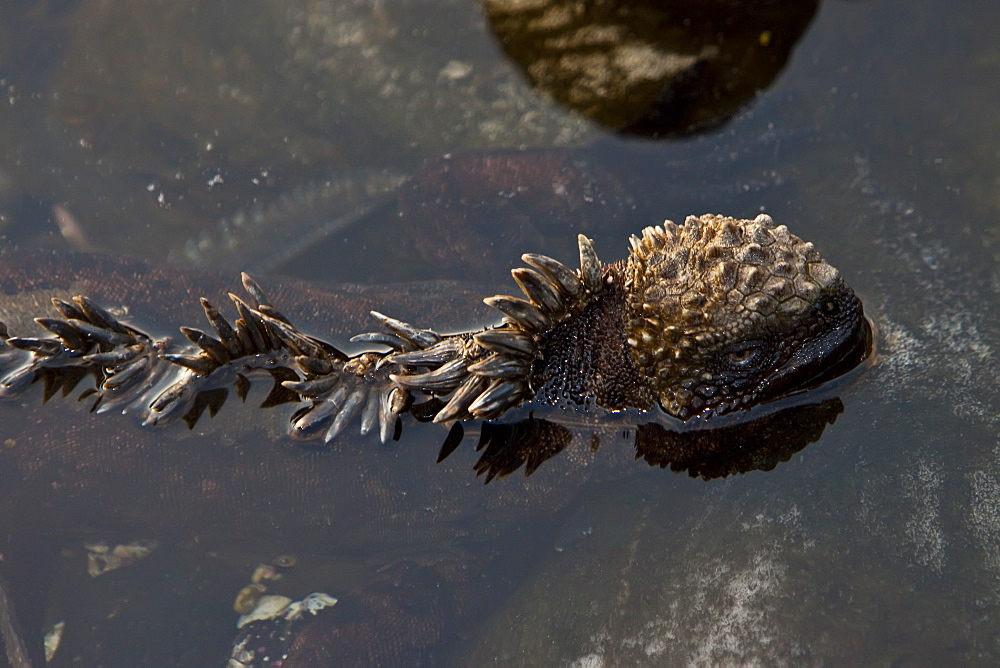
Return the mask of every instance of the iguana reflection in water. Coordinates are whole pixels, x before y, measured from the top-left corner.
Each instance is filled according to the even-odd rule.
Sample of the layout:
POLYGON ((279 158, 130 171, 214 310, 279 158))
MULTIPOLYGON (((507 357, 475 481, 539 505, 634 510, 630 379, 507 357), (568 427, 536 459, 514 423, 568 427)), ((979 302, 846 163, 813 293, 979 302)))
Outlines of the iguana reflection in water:
MULTIPOLYGON (((55 337, 6 339, 4 394, 16 398, 36 379, 44 380, 46 398, 90 375, 96 384, 88 393, 97 409, 140 410, 147 425, 182 415, 192 427, 205 409, 218 410, 230 385, 245 397, 252 374, 260 370, 276 379, 266 403, 298 402, 288 429, 299 437, 322 436, 335 450, 320 459, 302 459, 280 446, 252 448, 216 431, 215 450, 193 453, 190 447, 202 439, 157 444, 153 438, 87 437, 102 417, 76 416, 76 432, 59 439, 44 425, 24 428, 3 456, 5 475, 14 480, 3 506, 14 517, 26 503, 39 502, 58 512, 50 531, 66 528, 140 526, 168 533, 202 532, 199 521, 239 535, 248 521, 284 538, 318 527, 339 527, 338 548, 377 537, 414 550, 446 527, 441 499, 452 502, 451 518, 470 512, 460 501, 468 482, 452 463, 448 476, 434 475, 405 503, 393 493, 407 467, 431 462, 427 453, 408 453, 403 471, 345 439, 348 430, 379 431, 384 442, 406 416, 454 424, 439 456, 446 459, 460 443, 462 421, 480 426, 478 472, 489 480, 522 467, 531 475, 547 458, 568 449, 570 460, 594 462, 595 448, 574 442, 574 431, 558 423, 581 421, 597 430, 634 425, 635 457, 708 478, 754 468, 769 468, 818 436, 842 409, 837 399, 790 407, 771 402, 820 384, 859 364, 868 354, 871 333, 855 294, 812 247, 762 215, 752 221, 706 215, 645 230, 625 262, 601 265, 588 239, 581 236, 578 271, 545 256, 524 255, 529 267, 512 272, 528 299, 499 296, 484 300, 505 315, 503 323, 480 331, 445 336, 379 315, 384 331, 354 337, 359 343, 388 345, 389 351, 346 355, 333 345, 300 332, 249 276, 244 279, 250 302, 234 298, 240 318, 232 325, 206 299, 201 301, 216 336, 191 328, 181 329, 195 347, 184 350, 124 323, 90 299, 52 300, 61 317, 37 320, 55 337), (414 541, 414 509, 424 507, 432 498, 437 529, 414 541), (108 471, 117 471, 134 481, 116 488, 116 499, 95 501, 108 471), (262 485, 261 498, 232 504, 257 484, 262 485), (372 508, 345 518, 344 503, 372 508), (350 525, 369 526, 349 539, 350 525)), ((313 660, 402 658, 431 653, 447 620, 461 615, 476 579, 450 561, 424 556, 391 565, 294 635, 263 644, 260 629, 247 629, 261 650, 240 656, 244 664, 286 654, 290 665, 313 660), (408 614, 434 620, 432 627, 409 628, 408 614), (384 615, 405 626, 388 630, 384 615)), ((487 526, 542 497, 556 507, 591 473, 561 469, 551 478, 523 482, 478 502, 487 526)), ((5 266, 7 290, 46 289, 12 261, 5 266)), ((24 408, 28 425, 45 409, 24 408)))

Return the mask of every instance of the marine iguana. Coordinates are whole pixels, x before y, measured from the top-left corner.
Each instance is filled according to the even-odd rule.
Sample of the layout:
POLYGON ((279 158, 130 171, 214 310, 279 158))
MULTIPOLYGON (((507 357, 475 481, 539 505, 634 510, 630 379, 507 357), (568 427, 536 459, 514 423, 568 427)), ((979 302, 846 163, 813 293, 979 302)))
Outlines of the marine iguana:
POLYGON ((200 300, 216 336, 189 326, 180 330, 196 348, 180 350, 120 321, 85 296, 52 302, 62 317, 35 319, 56 336, 44 338, 6 337, 6 373, 0 381, 0 396, 15 394, 45 371, 70 368, 95 373, 97 410, 141 407, 144 424, 154 424, 176 414, 195 421, 205 408, 218 409, 211 392, 232 384, 245 395, 249 373, 261 369, 276 378, 275 395, 292 394, 307 405, 293 415, 288 432, 297 437, 334 439, 358 415, 362 435, 378 424, 382 441, 387 441, 398 419, 420 400, 420 413, 438 422, 497 419, 523 403, 608 411, 659 410, 676 420, 706 419, 767 402, 816 385, 851 368, 867 356, 871 335, 860 301, 841 276, 814 248, 763 214, 750 221, 715 215, 689 216, 681 227, 668 221, 632 237, 627 260, 602 265, 587 237, 579 236, 580 268, 574 271, 552 258, 528 253, 521 257, 528 266, 511 272, 527 299, 498 294, 483 301, 504 315, 503 323, 477 332, 442 335, 372 311, 383 330, 352 337, 353 342, 385 345, 391 350, 347 355, 334 345, 299 331, 270 301, 255 280, 243 275, 249 302, 230 294, 240 317, 232 326, 208 300, 200 300), (16 351, 27 351, 31 358, 23 361, 16 351))

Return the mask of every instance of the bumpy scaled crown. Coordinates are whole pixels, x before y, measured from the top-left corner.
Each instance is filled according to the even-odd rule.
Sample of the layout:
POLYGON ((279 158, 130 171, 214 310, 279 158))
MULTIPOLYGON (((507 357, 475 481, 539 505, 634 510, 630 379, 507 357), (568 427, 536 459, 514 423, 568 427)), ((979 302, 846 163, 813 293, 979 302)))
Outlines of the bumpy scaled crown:
POLYGON ((714 395, 739 396, 725 381, 740 382, 741 358, 757 350, 732 348, 735 342, 777 341, 797 328, 824 293, 835 291, 842 282, 839 272, 823 260, 811 244, 790 233, 784 225, 775 226, 771 218, 763 214, 751 221, 713 215, 689 216, 682 227, 668 221, 662 226, 645 228, 641 238, 631 237, 631 252, 626 265, 626 287, 629 295, 630 317, 627 328, 627 340, 637 367, 651 379, 664 409, 683 418, 713 403, 714 395), (732 374, 718 366, 723 362, 732 366, 732 374))

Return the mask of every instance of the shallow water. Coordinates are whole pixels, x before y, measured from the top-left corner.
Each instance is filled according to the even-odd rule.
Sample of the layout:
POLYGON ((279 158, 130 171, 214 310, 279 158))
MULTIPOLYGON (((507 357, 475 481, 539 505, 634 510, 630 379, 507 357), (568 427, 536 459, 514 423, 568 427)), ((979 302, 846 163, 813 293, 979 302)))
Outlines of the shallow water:
MULTIPOLYGON (((168 16, 179 29, 156 38, 166 54, 182 52, 188 42, 215 46, 233 106, 218 103, 210 75, 148 112, 149 99, 108 85, 81 93, 66 78, 79 73, 94 42, 80 33, 109 20, 89 3, 53 3, 48 11, 10 13, 1 28, 0 75, 10 102, 0 113, 0 230, 9 244, 66 245, 51 221, 51 206, 61 202, 84 229, 89 246, 158 260, 216 220, 334 174, 370 167, 411 174, 422 160, 456 148, 580 144, 599 137, 592 151, 608 162, 657 165, 667 186, 657 216, 678 220, 706 209, 751 217, 762 209, 817 246, 862 297, 879 334, 876 367, 842 396, 846 409, 820 440, 773 470, 708 482, 640 467, 626 480, 600 482, 569 503, 552 523, 529 511, 512 545, 537 557, 533 565, 499 575, 516 586, 483 625, 450 642, 446 656, 462 662, 595 665, 744 662, 997 662, 1000 591, 1000 479, 997 234, 1000 229, 1000 162, 996 112, 1000 98, 999 15, 989 0, 958 2, 825 2, 779 78, 746 117, 696 140, 648 142, 617 139, 534 100, 534 125, 515 135, 494 130, 523 121, 525 107, 489 106, 495 115, 460 133, 450 116, 435 129, 426 109, 406 106, 400 117, 365 123, 372 104, 360 84, 349 95, 315 94, 315 81, 285 61, 287 34, 268 60, 268 31, 222 4, 197 4, 193 22, 168 16), (279 105, 269 105, 276 70, 290 84, 279 105), (707 170, 700 157, 722 152, 741 156, 707 170), (241 29, 250 36, 245 56, 236 48, 241 29), (323 109, 311 115, 302 100, 312 96, 323 109), (190 26, 227 27, 206 37, 190 26), (92 10, 91 23, 72 19, 92 10)), ((468 62, 490 74, 474 88, 487 100, 513 88, 530 101, 530 94, 490 42, 453 57, 429 39, 427 63, 468 62)), ((192 618, 225 616, 230 597, 247 575, 219 568, 192 618)), ((623 256, 626 236, 657 220, 624 218, 593 235, 604 260, 623 256)), ((103 39, 97 59, 137 52, 134 42, 103 39)), ((164 89, 154 75, 171 69, 161 62, 148 64, 150 92, 164 89)), ((324 542, 313 546, 315 567, 334 560, 324 542)), ((386 32, 384 52, 419 48, 421 41, 398 44, 386 32)), ((429 15, 426 34, 442 31, 443 17, 429 15)), ((462 29, 476 35, 477 17, 462 15, 462 29)), ((284 551, 259 544, 260 554, 284 551)))

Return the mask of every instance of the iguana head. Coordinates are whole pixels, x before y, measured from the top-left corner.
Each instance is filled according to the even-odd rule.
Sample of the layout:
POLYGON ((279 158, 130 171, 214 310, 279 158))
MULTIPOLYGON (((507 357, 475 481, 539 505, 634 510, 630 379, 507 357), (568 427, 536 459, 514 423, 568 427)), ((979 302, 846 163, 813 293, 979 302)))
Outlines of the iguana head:
POLYGON ((631 238, 632 249, 624 270, 624 286, 627 297, 626 338, 635 368, 649 380, 649 387, 664 411, 683 420, 697 414, 721 414, 750 406, 813 386, 854 366, 866 356, 871 333, 859 300, 835 268, 824 261, 814 247, 762 215, 751 221, 712 215, 689 217, 681 227, 670 222, 643 230, 642 238, 631 238))

